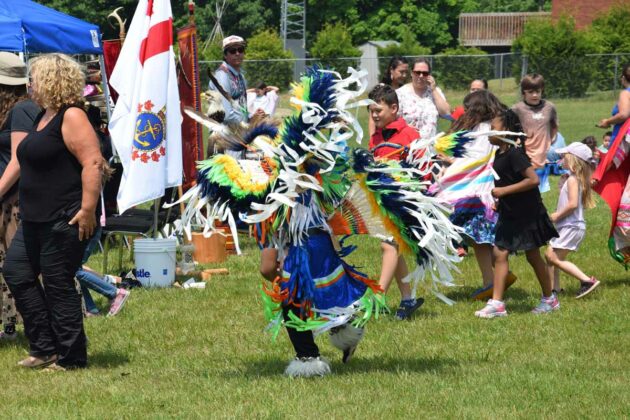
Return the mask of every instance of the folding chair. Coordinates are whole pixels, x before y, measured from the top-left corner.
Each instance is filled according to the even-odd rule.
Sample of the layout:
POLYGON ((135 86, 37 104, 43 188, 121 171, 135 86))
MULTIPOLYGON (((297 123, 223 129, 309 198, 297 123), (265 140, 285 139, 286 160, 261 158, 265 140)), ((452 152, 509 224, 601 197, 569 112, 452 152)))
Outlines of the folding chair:
MULTIPOLYGON (((103 245, 103 273, 107 273, 109 249, 113 240, 117 237, 121 237, 118 259, 118 270, 122 268, 123 247, 127 246, 130 250, 131 258, 133 258, 133 248, 127 240, 127 236, 137 236, 148 237, 152 234, 154 221, 154 209, 131 209, 121 215, 117 213, 116 199, 122 175, 123 168, 121 162, 114 162, 110 160, 110 164, 115 170, 114 175, 106 184, 103 190, 105 205, 106 220, 102 235, 103 245)), ((172 224, 179 216, 179 208, 173 207, 172 208, 159 210, 157 228, 163 237, 167 237, 166 227, 172 224)), ((169 199, 173 199, 177 189, 167 189, 159 204, 160 208, 169 199)))

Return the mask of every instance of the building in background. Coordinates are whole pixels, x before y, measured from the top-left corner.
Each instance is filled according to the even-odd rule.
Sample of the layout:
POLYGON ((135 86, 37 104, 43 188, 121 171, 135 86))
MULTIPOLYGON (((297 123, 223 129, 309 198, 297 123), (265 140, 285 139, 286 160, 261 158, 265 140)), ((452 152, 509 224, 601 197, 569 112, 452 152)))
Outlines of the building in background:
POLYGON ((513 12, 511 13, 462 13, 459 17, 459 41, 461 46, 480 48, 490 53, 501 53, 510 52, 513 41, 523 32, 526 23, 534 19, 549 19, 552 13, 546 12, 513 12))
MULTIPOLYGON (((398 41, 388 40, 383 41, 368 41, 358 47, 362 54, 360 60, 360 68, 368 71, 368 89, 370 89, 374 86, 379 83, 381 76, 380 74, 378 50, 380 48, 384 48, 391 45, 399 45, 398 41)), ((389 58, 382 59, 389 61, 389 58)))
POLYGON ((551 13, 554 20, 564 15, 572 16, 575 20, 577 29, 581 29, 589 25, 599 15, 606 12, 607 10, 616 5, 627 4, 626 1, 620 0, 553 0, 551 13))

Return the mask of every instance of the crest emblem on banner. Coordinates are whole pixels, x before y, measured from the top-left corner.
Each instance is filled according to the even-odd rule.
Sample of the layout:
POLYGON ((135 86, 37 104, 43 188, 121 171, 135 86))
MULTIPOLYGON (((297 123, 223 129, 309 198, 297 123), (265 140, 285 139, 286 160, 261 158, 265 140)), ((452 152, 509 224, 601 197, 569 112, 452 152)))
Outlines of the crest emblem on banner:
POLYGON ((166 151, 164 146, 165 121, 165 114, 166 108, 164 107, 156 113, 153 112, 154 104, 149 100, 138 105, 138 112, 136 120, 132 154, 132 160, 139 160, 143 163, 147 163, 150 161, 157 162, 164 156, 166 151))

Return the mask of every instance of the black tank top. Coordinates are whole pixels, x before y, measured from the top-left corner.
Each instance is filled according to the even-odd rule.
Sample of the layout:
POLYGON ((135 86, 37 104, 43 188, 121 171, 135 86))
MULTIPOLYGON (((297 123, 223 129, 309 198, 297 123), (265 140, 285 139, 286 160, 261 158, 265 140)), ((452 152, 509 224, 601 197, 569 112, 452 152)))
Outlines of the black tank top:
POLYGON ((44 128, 38 131, 37 126, 45 112, 40 113, 34 123, 34 129, 22 140, 17 149, 17 157, 20 165, 19 202, 21 219, 28 222, 49 222, 60 218, 73 216, 80 208, 82 197, 82 186, 81 177, 82 167, 78 161, 65 145, 62 135, 61 128, 65 111, 70 107, 63 107, 44 128))

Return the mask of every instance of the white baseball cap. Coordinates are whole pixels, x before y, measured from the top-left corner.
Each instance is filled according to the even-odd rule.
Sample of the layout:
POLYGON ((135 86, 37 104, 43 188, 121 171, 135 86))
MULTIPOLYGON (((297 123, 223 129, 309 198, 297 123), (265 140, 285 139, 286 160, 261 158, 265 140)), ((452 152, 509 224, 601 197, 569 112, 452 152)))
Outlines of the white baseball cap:
POLYGON ((246 41, 241 37, 236 35, 231 35, 223 39, 222 44, 222 48, 225 50, 228 46, 235 45, 241 45, 245 46, 246 45, 246 41))
POLYGON ((565 154, 569 153, 577 157, 586 162, 591 163, 593 160, 593 154, 591 149, 587 145, 580 142, 574 142, 563 148, 556 149, 557 154, 565 154))

